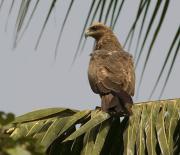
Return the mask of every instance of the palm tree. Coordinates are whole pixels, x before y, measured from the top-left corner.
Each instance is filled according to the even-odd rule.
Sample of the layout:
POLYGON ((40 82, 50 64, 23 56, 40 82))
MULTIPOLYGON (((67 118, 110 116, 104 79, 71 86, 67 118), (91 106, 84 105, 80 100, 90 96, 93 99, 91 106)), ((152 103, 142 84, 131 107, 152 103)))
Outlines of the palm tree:
MULTIPOLYGON (((180 152, 179 137, 179 121, 180 99, 174 99, 170 100, 152 101, 134 104, 132 117, 116 118, 112 117, 108 114, 98 110, 86 110, 82 111, 62 108, 53 108, 40 110, 28 113, 22 116, 17 117, 14 123, 20 124, 11 135, 15 139, 24 136, 32 136, 36 138, 38 142, 44 146, 49 154, 103 154, 172 154, 177 154, 180 152)), ((150 0, 139 0, 137 5, 134 6, 136 10, 136 16, 131 20, 132 25, 130 27, 123 45, 127 50, 135 52, 133 53, 135 59, 136 69, 140 68, 139 75, 137 79, 137 98, 140 92, 149 61, 154 61, 150 58, 153 52, 153 48, 158 42, 158 37, 168 14, 168 10, 173 2, 169 0, 158 0, 154 3, 150 0)), ((102 0, 92 0, 87 3, 88 7, 87 15, 83 22, 84 22, 77 46, 73 55, 73 65, 79 54, 83 52, 87 42, 83 36, 86 27, 94 21, 98 21, 103 22, 110 26, 115 30, 118 28, 120 17, 124 9, 127 10, 127 1, 121 0, 114 0, 110 1, 102 0)), ((172 37, 167 38, 169 41, 169 48, 165 52, 165 56, 157 77, 153 84, 152 90, 149 95, 149 99, 151 99, 162 80, 163 84, 159 95, 159 99, 162 97, 176 60, 179 51, 180 41, 180 26, 178 22, 175 32, 172 37), (167 73, 164 79, 162 78, 166 71, 167 73), (170 60, 170 66, 167 65, 170 60)), ((16 30, 14 44, 15 48, 25 35, 37 10, 41 7, 42 2, 38 0, 34 3, 30 0, 22 0, 18 12, 16 23, 16 30)), ((70 18, 73 7, 79 1, 69 0, 64 16, 57 40, 54 57, 56 58, 59 50, 59 45, 61 42, 63 33, 67 25, 68 18, 70 18)), ((45 29, 54 9, 60 2, 56 0, 52 0, 49 4, 49 9, 36 42, 35 48, 37 49, 41 42, 45 29)), ((16 2, 12 0, 9 11, 9 17, 16 2)), ((3 6, 4 0, 1 0, 0 8, 3 6)), ((157 54, 156 58, 161 56, 157 54)))

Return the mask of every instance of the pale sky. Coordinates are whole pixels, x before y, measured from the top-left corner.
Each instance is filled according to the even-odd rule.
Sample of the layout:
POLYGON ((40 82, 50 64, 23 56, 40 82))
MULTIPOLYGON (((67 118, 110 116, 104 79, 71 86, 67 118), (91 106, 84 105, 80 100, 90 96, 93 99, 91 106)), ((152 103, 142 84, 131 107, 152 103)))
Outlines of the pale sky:
MULTIPOLYGON (((59 48, 56 62, 54 62, 54 52, 60 26, 61 26, 64 15, 70 1, 58 1, 55 10, 54 10, 48 23, 37 51, 34 50, 35 44, 41 28, 49 6, 47 1, 41 1, 38 9, 34 17, 30 26, 16 49, 12 50, 15 22, 20 1, 16 1, 16 3, 8 22, 7 31, 5 31, 5 27, 7 19, 8 11, 11 1, 7 0, 0 11, 0 84, 0 110, 8 112, 13 112, 16 114, 20 114, 37 109, 51 107, 65 107, 79 109, 94 109, 95 106, 100 105, 100 97, 92 92, 89 85, 87 75, 87 71, 89 60, 89 55, 92 51, 93 39, 88 39, 84 52, 80 55, 78 57, 71 70, 70 67, 79 39, 91 0, 81 0, 75 1, 66 24, 61 42, 59 48)), ((180 22, 179 16, 180 12, 179 8, 180 4, 180 0, 171 1, 167 16, 164 22, 155 46, 152 50, 152 54, 145 73, 140 94, 138 99, 134 98, 134 102, 146 101, 157 77, 160 68, 168 50, 172 37, 175 33, 180 22)), ((114 30, 121 43, 123 43, 131 24, 132 19, 136 14, 136 7, 139 1, 137 0, 132 1, 127 0, 118 21, 117 25, 114 30)), ((178 55, 171 75, 164 94, 162 98, 176 98, 180 97, 179 85, 180 73, 179 67, 180 65, 180 56, 178 55)), ((161 82, 159 87, 152 98, 153 100, 158 98, 161 87, 162 87, 161 82)), ((137 82, 142 63, 140 63, 136 72, 136 76, 137 82)), ((134 49, 135 43, 131 49, 132 55, 134 49)), ((152 8, 156 1, 153 1, 152 8)), ((143 61, 144 54, 141 59, 143 61)), ((33 5, 36 0, 33 0, 33 5)), ((151 17, 149 14, 147 18, 151 17)), ((150 41, 151 37, 147 40, 150 41)), ((147 46, 144 50, 147 50, 147 46)))

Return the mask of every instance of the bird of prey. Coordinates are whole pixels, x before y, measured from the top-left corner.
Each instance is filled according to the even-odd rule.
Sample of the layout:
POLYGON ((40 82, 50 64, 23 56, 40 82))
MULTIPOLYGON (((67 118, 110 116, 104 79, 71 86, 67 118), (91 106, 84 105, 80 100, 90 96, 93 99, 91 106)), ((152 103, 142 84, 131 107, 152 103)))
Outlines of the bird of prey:
POLYGON ((132 96, 134 95, 135 87, 135 74, 132 56, 127 52, 125 52, 114 33, 112 32, 111 28, 101 23, 94 23, 85 31, 85 37, 90 36, 94 38, 96 42, 93 52, 89 55, 91 56, 89 64, 88 73, 88 77, 91 88, 93 92, 100 95, 101 99, 101 109, 106 112, 117 115, 131 115, 132 113, 131 107, 133 103, 132 96))

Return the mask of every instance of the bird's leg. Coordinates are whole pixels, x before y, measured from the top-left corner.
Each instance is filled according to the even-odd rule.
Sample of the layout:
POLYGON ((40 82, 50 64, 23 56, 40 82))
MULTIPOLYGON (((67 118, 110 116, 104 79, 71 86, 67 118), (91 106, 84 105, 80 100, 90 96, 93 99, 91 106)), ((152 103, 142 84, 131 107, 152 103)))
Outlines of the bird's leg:
POLYGON ((101 97, 102 101, 101 105, 102 111, 104 111, 108 113, 113 116, 124 116, 125 112, 126 113, 125 109, 119 102, 118 96, 117 95, 115 96, 112 94, 105 94, 107 95, 102 95, 101 97))
POLYGON ((130 95, 129 95, 123 91, 120 91, 115 93, 113 92, 114 95, 118 96, 119 100, 120 100, 120 104, 124 107, 125 111, 129 114, 127 115, 132 115, 132 110, 131 110, 133 103, 133 101, 130 95))
POLYGON ((101 103, 101 107, 103 111, 108 112, 109 112, 110 109, 114 108, 115 104, 116 105, 114 101, 113 103, 113 100, 114 96, 110 94, 105 94, 107 95, 101 95, 101 100, 102 98, 101 103))
POLYGON ((101 107, 100 106, 96 106, 95 109, 96 110, 101 110, 101 107))

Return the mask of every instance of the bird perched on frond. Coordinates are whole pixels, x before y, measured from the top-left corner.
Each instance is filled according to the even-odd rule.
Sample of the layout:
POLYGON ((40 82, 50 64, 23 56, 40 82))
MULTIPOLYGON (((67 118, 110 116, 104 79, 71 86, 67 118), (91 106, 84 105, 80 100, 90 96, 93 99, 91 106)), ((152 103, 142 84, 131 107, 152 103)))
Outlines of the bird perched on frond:
POLYGON ((91 56, 88 71, 88 76, 90 85, 93 92, 99 94, 101 98, 101 109, 104 111, 114 115, 131 115, 132 113, 131 108, 133 104, 132 96, 134 95, 135 87, 135 74, 132 56, 127 52, 124 51, 122 47, 117 38, 110 28, 105 25, 101 23, 94 23, 85 31, 85 37, 90 36, 94 38, 96 42, 95 47, 93 51, 90 55, 91 56))

